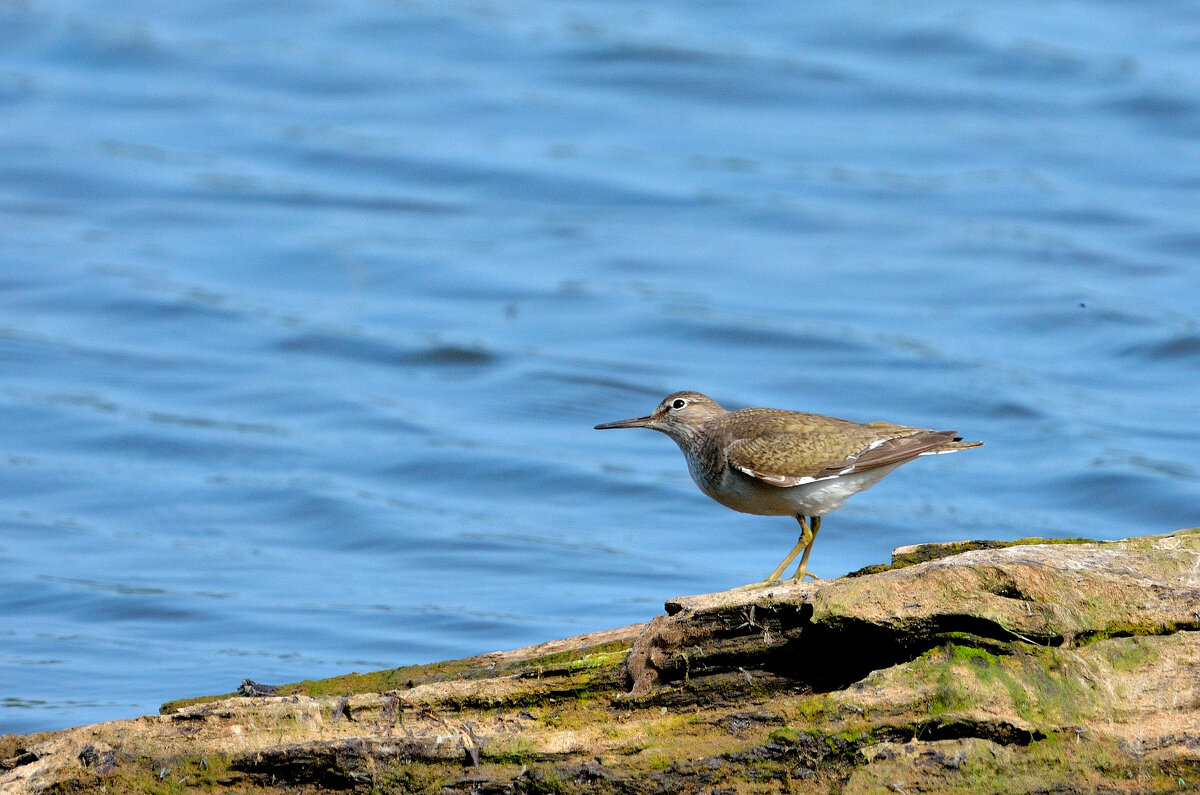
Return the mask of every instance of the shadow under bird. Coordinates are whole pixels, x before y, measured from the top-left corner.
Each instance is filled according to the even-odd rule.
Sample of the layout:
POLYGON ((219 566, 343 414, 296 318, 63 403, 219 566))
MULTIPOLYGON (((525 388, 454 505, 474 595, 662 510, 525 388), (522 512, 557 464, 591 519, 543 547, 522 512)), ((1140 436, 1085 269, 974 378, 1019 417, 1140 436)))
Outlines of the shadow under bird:
POLYGON ((807 571, 807 562, 823 516, 839 508, 847 497, 871 487, 895 468, 920 456, 954 452, 982 445, 981 441, 966 442, 952 430, 938 431, 883 422, 859 423, 816 414, 766 408, 746 408, 728 412, 710 398, 698 392, 684 391, 668 395, 650 415, 597 425, 595 429, 650 428, 670 436, 684 453, 692 479, 707 496, 736 511, 760 515, 794 515, 801 527, 800 540, 764 583, 775 583, 798 554, 803 553, 792 582, 815 576, 807 571))

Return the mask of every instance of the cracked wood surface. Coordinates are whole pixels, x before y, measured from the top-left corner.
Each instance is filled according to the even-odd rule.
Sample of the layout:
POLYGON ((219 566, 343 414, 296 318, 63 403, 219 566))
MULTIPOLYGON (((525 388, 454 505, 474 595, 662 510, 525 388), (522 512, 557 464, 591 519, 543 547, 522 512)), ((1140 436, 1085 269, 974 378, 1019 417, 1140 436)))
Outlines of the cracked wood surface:
POLYGON ((189 791, 528 792, 868 792, 901 785, 908 791, 1166 792, 1200 785, 1200 529, 1114 542, 1028 544, 979 549, 839 580, 752 588, 670 600, 665 613, 645 624, 456 661, 280 686, 275 695, 208 697, 164 704, 165 714, 34 735, 0 737, 0 793, 189 791))

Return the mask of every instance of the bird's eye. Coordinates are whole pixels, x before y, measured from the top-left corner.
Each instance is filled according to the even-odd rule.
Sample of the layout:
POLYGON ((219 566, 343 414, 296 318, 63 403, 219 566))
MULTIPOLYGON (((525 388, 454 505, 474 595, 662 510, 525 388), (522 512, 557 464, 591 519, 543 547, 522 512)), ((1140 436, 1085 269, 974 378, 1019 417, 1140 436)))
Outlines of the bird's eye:
POLYGON ((672 402, 671 407, 674 409, 680 409, 684 408, 687 404, 686 399, 678 398, 672 402))

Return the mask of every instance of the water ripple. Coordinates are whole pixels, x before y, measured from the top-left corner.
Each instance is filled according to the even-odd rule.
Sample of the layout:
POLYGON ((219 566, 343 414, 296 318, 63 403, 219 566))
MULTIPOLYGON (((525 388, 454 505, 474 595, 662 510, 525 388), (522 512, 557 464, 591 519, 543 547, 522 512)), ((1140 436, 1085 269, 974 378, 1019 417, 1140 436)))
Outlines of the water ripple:
POLYGON ((466 655, 646 619, 668 595, 730 587, 762 575, 794 537, 794 523, 728 512, 694 489, 676 445, 656 433, 594 433, 594 423, 647 413, 669 390, 694 387, 731 406, 755 404, 959 429, 988 442, 980 451, 901 469, 838 513, 816 555, 828 575, 887 559, 895 543, 969 537, 1132 535, 1197 524, 1197 319, 1196 152, 1200 63, 1191 10, 1177 4, 1027 4, 1017 16, 1003 6, 951 0, 942 5, 770 3, 751 14, 732 4, 269 3, 166 4, 114 0, 98 15, 77 4, 0 3, 0 420, 3 449, 0 626, 0 731, 43 729, 152 712, 166 698, 232 689, 243 677, 280 682, 466 655))
POLYGON ((493 365, 501 359, 497 354, 480 348, 441 343, 419 348, 402 346, 386 340, 369 338, 347 333, 313 331, 281 340, 278 345, 282 351, 304 353, 372 364, 418 367, 476 367, 493 365))

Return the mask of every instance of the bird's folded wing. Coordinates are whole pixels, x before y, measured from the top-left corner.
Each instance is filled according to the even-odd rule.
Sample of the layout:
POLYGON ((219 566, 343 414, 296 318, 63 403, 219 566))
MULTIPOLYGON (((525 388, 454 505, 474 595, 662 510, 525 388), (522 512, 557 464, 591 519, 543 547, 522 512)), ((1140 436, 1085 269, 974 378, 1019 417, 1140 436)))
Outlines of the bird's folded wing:
POLYGON ((816 431, 772 434, 733 440, 727 448, 729 466, 770 486, 789 487, 900 463, 955 444, 956 431, 936 431, 879 423, 861 426, 861 432, 847 434, 843 428, 837 433, 816 431))

